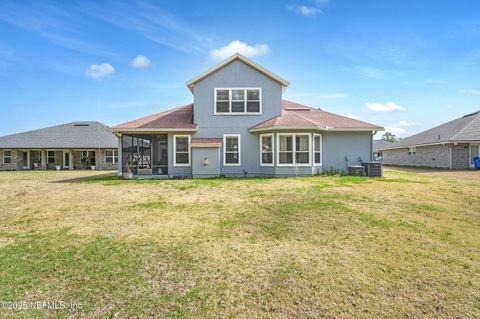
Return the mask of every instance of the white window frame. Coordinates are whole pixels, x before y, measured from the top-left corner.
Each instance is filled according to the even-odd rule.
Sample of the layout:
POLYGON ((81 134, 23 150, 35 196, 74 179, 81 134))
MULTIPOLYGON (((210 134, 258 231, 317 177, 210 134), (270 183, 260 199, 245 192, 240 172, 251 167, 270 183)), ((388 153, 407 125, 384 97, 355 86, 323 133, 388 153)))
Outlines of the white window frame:
POLYGON ((412 147, 408 147, 408 155, 415 155, 416 153, 416 147, 414 146, 412 147))
POLYGON ((312 162, 314 166, 322 166, 323 160, 323 138, 322 134, 313 133, 312 144, 312 153, 313 157, 312 158, 312 162), (315 137, 317 137, 317 135, 320 139, 320 151, 319 149, 320 155, 320 163, 315 163, 315 154, 317 151, 315 147, 315 137))
POLYGON ((277 136, 277 166, 282 167, 305 167, 312 166, 312 134, 310 133, 278 133, 277 136), (309 144, 309 154, 308 159, 309 157, 309 163, 301 163, 297 164, 296 161, 296 136, 308 136, 309 144), (293 163, 283 164, 280 163, 280 137, 282 136, 292 136, 293 163))
POLYGON ((191 135, 174 135, 173 138, 173 148, 174 166, 177 167, 187 167, 191 166, 191 135), (188 163, 177 163, 176 160, 176 156, 177 152, 176 148, 177 138, 179 137, 183 138, 187 137, 188 139, 188 163))
POLYGON ((56 151, 54 150, 47 150, 46 163, 49 164, 55 164, 56 162, 56 151), (49 158, 52 158, 49 155, 50 152, 53 152, 54 156, 53 154, 53 162, 49 162, 49 158))
POLYGON ((112 149, 114 150, 105 150, 105 163, 108 164, 118 164, 118 154, 118 150, 112 149), (112 162, 111 163, 107 162, 107 158, 111 158, 110 157, 112 158, 112 162), (111 151, 112 151, 112 156, 107 155, 107 152, 111 151), (115 159, 116 157, 117 159, 115 159))
POLYGON ((239 134, 224 134, 223 137, 223 165, 226 166, 241 166, 241 135, 239 134), (238 163, 226 163, 226 146, 227 146, 226 142, 226 138, 228 138, 229 137, 237 137, 238 139, 238 163))
POLYGON ((262 113, 262 88, 214 88, 214 115, 261 115, 262 113), (244 105, 244 112, 232 112, 232 90, 244 90, 244 98, 245 96, 244 105), (228 90, 229 92, 229 111, 227 112, 217 112, 217 91, 220 90, 228 90), (247 90, 259 90, 259 112, 247 112, 247 107, 248 97, 247 90))
POLYGON ((274 166, 275 164, 275 156, 276 158, 275 151, 275 140, 273 132, 268 134, 260 134, 259 137, 259 144, 260 162, 260 166, 274 166), (272 163, 263 163, 263 149, 262 138, 264 137, 269 137, 271 138, 272 152, 272 163))
POLYGON ((3 154, 2 156, 3 160, 3 164, 9 165, 7 164, 13 164, 13 154, 11 149, 5 149, 4 151, 3 149, 3 154), (6 163, 5 160, 6 158, 10 158, 10 163, 6 163), (8 156, 5 155, 5 152, 10 152, 10 155, 8 156))

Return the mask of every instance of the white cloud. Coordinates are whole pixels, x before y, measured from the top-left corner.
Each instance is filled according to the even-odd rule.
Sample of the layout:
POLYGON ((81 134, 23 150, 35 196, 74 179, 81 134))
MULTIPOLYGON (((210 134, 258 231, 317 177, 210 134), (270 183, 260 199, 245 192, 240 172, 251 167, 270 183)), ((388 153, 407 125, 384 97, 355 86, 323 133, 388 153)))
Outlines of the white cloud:
POLYGON ((135 68, 148 68, 150 65, 151 67, 151 62, 146 56, 142 55, 137 55, 130 63, 131 66, 135 68))
POLYGON ((211 50, 210 55, 213 59, 218 60, 222 60, 227 58, 237 53, 239 53, 247 57, 262 56, 270 53, 270 47, 266 44, 256 44, 253 46, 248 45, 247 43, 237 40, 231 42, 226 46, 216 49, 211 50))
POLYGON ((405 133, 406 132, 404 128, 398 127, 385 127, 385 132, 389 132, 396 135, 400 135, 405 133))
POLYGON ((459 91, 461 94, 472 95, 480 95, 480 90, 470 89, 463 89, 459 91))
POLYGON ((105 63, 101 64, 91 64, 89 68, 85 71, 85 74, 95 80, 100 80, 106 77, 113 75, 115 71, 114 67, 109 64, 105 63))
POLYGON ((403 120, 401 121, 397 122, 399 123, 394 124, 394 126, 407 127, 418 125, 418 123, 416 122, 410 122, 403 120))
POLYGON ((344 93, 324 93, 319 95, 320 98, 331 99, 340 98, 344 98, 348 97, 348 94, 344 93))
POLYGON ((358 120, 360 118, 356 115, 351 113, 347 113, 346 115, 345 113, 345 116, 350 118, 358 120))
POLYGON ((378 68, 368 66, 360 65, 352 65, 347 67, 343 67, 344 72, 345 71, 361 77, 364 78, 381 78, 385 77, 385 74, 383 70, 378 68))
POLYGON ((309 17, 313 17, 320 13, 321 15, 323 12, 320 8, 327 7, 330 1, 328 0, 316 0, 312 2, 314 2, 314 6, 300 5, 299 4, 291 5, 287 6, 288 9, 293 12, 309 17))
POLYGON ((288 8, 290 11, 301 14, 308 17, 312 17, 317 15, 317 14, 322 12, 319 8, 302 5, 292 5, 288 6, 288 8))
POLYGON ((382 113, 393 112, 403 111, 404 110, 401 106, 397 104, 392 102, 388 102, 384 104, 378 103, 367 103, 369 102, 365 103, 365 104, 368 109, 374 112, 382 113))
POLYGON ((425 83, 431 85, 443 85, 447 83, 447 81, 439 79, 429 79, 431 80, 426 80, 425 83))

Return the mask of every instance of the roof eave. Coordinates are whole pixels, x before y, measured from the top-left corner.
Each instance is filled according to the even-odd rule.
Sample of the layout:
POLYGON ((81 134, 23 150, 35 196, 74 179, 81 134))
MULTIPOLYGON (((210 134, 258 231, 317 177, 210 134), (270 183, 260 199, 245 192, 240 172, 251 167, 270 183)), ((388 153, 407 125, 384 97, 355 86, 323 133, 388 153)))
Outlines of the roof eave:
POLYGON ((191 148, 217 148, 221 147, 222 143, 203 143, 199 144, 191 144, 191 148))
POLYGON ((385 130, 381 127, 375 128, 339 128, 320 126, 267 126, 269 127, 259 128, 253 128, 249 129, 249 132, 260 132, 265 131, 284 130, 282 131, 289 130, 310 130, 331 131, 350 131, 348 132, 357 131, 365 131, 370 132, 377 131, 381 131, 385 130))
POLYGON ((216 65, 197 76, 185 83, 192 93, 193 92, 195 83, 201 80, 222 68, 235 60, 240 60, 248 65, 274 80, 278 82, 282 85, 282 90, 284 90, 289 86, 289 82, 258 64, 238 53, 235 54, 216 65))
POLYGON ((196 132, 198 128, 110 128, 110 132, 119 134, 118 133, 122 134, 127 133, 152 133, 173 132, 196 132))

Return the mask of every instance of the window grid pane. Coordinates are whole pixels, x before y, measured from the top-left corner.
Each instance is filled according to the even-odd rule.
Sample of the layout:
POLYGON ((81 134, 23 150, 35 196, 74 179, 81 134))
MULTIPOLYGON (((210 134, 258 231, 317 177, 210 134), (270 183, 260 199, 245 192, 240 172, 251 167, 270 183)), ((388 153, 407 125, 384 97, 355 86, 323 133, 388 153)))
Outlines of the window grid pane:
POLYGON ((11 151, 4 151, 3 156, 3 162, 6 164, 11 164, 12 162, 12 155, 11 151))
POLYGON ((189 164, 189 147, 188 142, 189 144, 189 138, 187 137, 175 137, 175 160, 176 164, 189 164))
POLYGON ((238 164, 239 162, 239 138, 236 136, 229 136, 225 137, 225 163, 228 164, 238 164))
POLYGON ((260 89, 216 89, 216 103, 215 107, 217 113, 260 113, 261 100, 260 95, 260 89))
POLYGON ((273 136, 264 136, 261 138, 262 144, 262 164, 273 164, 273 147, 272 149, 273 141, 273 136))

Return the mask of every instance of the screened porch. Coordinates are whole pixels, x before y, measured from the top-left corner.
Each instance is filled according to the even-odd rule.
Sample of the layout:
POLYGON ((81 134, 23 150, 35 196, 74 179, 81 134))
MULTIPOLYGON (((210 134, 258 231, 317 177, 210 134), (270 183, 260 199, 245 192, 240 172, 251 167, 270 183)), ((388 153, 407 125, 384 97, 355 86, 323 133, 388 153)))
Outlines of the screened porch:
POLYGON ((137 176, 146 176, 150 175, 159 176, 168 176, 168 134, 146 135, 128 135, 126 134, 121 136, 122 173, 130 173, 137 176))

